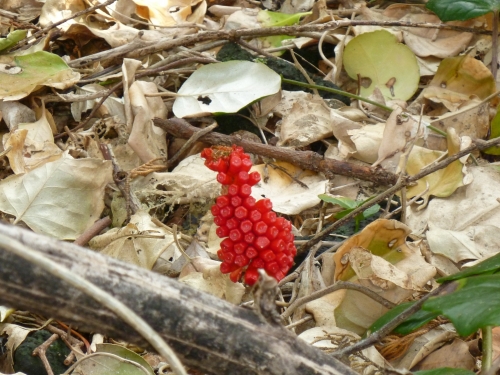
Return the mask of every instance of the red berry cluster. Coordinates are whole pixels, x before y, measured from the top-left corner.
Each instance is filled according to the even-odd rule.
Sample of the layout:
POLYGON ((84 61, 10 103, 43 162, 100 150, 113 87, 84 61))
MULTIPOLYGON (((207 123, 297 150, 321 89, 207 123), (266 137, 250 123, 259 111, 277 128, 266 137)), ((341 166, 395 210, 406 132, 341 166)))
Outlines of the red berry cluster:
POLYGON ((249 155, 245 153, 242 148, 234 145, 232 147, 216 146, 202 150, 201 156, 206 159, 205 164, 209 169, 218 172, 217 181, 223 185, 223 194, 216 198, 216 202, 211 209, 215 223, 218 227, 216 232, 219 237, 225 239, 220 243, 221 248, 217 253, 222 262, 220 268, 222 273, 230 273, 230 278, 233 282, 237 282, 242 278, 247 285, 253 285, 259 278, 258 269, 263 269, 278 281, 284 277, 292 265, 296 250, 293 242, 294 237, 291 231, 291 222, 281 217, 277 217, 276 213, 272 211, 272 202, 268 199, 255 200, 251 195, 252 187, 260 181, 260 174, 256 172, 249 173, 252 163, 249 155))

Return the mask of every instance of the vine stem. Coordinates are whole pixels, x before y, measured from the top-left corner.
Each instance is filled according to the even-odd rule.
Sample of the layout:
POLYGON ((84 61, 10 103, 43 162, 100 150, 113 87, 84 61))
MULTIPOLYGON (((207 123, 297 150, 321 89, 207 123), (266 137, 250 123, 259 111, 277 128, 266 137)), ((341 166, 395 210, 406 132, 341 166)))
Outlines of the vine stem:
MULTIPOLYGON (((295 85, 301 87, 320 90, 340 95, 365 102, 373 105, 385 110, 389 112, 393 112, 393 109, 385 105, 357 95, 338 89, 312 84, 302 82, 288 79, 282 77, 282 82, 295 85)), ((447 133, 429 124, 425 124, 427 128, 437 133, 446 137, 447 133)), ((413 118, 413 115, 406 112, 405 113, 413 118)))

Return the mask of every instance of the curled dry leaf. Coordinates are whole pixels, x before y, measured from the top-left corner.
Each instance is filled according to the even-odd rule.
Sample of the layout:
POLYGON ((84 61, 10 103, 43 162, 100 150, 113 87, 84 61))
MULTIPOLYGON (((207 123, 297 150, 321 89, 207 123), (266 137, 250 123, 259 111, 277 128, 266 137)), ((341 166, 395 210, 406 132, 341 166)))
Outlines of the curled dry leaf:
MULTIPOLYGON (((419 208, 422 209, 426 207, 429 200, 430 196, 443 197, 448 197, 459 187, 470 183, 473 176, 466 172, 465 163, 467 159, 463 158, 453 162, 446 167, 430 174, 417 181, 415 185, 407 188, 407 199, 417 196, 421 196, 423 200, 419 208)), ((433 151, 422 147, 414 146, 410 154, 406 168, 408 174, 413 176, 445 154, 439 151, 433 151)), ((457 136, 453 128, 449 128, 447 133, 448 155, 452 155, 458 152, 461 147, 460 140, 457 136)), ((463 147, 468 147, 464 143, 463 147)))
MULTIPOLYGON (((379 219, 366 227, 359 233, 346 240, 333 257, 335 264, 335 280, 339 280, 355 282, 378 293, 385 298, 394 303, 399 303, 416 291, 420 290, 435 274, 435 268, 426 263, 417 246, 406 243, 406 236, 411 232, 408 227, 394 220, 379 219)), ((318 326, 335 326, 349 330, 358 334, 363 334, 370 325, 388 310, 384 307, 365 295, 353 290, 339 290, 323 297, 306 305, 307 311, 313 315, 318 326)))

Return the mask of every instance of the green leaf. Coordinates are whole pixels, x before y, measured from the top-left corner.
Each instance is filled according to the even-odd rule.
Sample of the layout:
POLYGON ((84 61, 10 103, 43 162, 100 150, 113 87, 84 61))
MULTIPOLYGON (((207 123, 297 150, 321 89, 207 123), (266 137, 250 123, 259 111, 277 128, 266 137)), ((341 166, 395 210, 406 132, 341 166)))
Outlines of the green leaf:
POLYGON ((106 375, 110 374, 131 375, 154 375, 154 372, 148 362, 139 355, 128 349, 122 346, 114 344, 97 344, 97 351, 91 360, 87 360, 79 361, 79 363, 75 369, 74 373, 82 373, 92 375, 106 375))
POLYGON ((2 62, 8 64, 13 74, 0 74, 0 99, 13 101, 27 96, 39 86, 43 85, 57 88, 62 90, 72 86, 80 80, 80 74, 69 68, 62 58, 55 54, 43 51, 15 57, 6 57, 2 62))
MULTIPOLYGON (((491 128, 489 139, 493 139, 499 137, 500 137, 500 106, 498 107, 497 108, 497 112, 491 123, 490 130, 491 128)), ((492 155, 500 155, 500 146, 493 146, 483 151, 484 153, 492 155)))
POLYGON ((18 42, 26 37, 27 33, 27 30, 16 30, 10 33, 9 33, 7 37, 5 38, 1 38, 0 41, 0 51, 3 51, 12 47, 18 42))
POLYGON ((361 34, 352 39, 345 48, 343 62, 348 75, 353 79, 360 82, 360 96, 369 97, 376 88, 380 89, 385 98, 391 100, 397 99, 404 100, 411 98, 418 88, 420 77, 420 72, 416 57, 408 47, 398 42, 395 36, 384 30, 361 34))
POLYGON ((322 200, 328 203, 336 204, 340 206, 345 209, 351 209, 351 210, 356 208, 363 202, 356 201, 346 197, 333 197, 326 194, 321 194, 317 196, 322 200))
POLYGON ((449 276, 440 278, 435 281, 440 283, 462 279, 468 277, 480 275, 484 275, 493 274, 500 270, 500 253, 479 263, 472 267, 467 268, 462 271, 449 276))
POLYGON ((413 372, 414 375, 475 375, 475 373, 469 370, 464 369, 452 368, 444 367, 446 368, 440 368, 428 370, 425 370, 413 372))
MULTIPOLYGON (((439 315, 428 311, 419 310, 394 329, 393 332, 399 334, 405 335, 410 333, 421 327, 439 315)), ((379 330, 383 326, 394 319, 398 315, 405 310, 413 305, 416 302, 407 302, 399 305, 390 310, 371 325, 369 332, 375 332, 379 330)))
POLYGON ((302 17, 312 14, 312 12, 307 12, 291 14, 286 14, 278 12, 274 12, 265 10, 260 10, 257 16, 257 20, 261 23, 263 27, 290 26, 298 23, 302 17))
POLYGON ((486 326, 500 326, 500 275, 481 275, 455 281, 450 285, 456 287, 455 292, 445 295, 436 297, 432 297, 424 303, 422 309, 436 314, 443 315, 450 319, 461 336, 466 336, 473 333, 479 329, 486 326))
POLYGON ((365 219, 376 214, 380 209, 380 205, 376 204, 375 205, 369 208, 364 211, 363 210, 363 215, 365 219))
POLYGON ((463 21, 483 15, 496 10, 500 9, 500 0, 430 0, 425 6, 432 11, 444 22, 456 20, 460 20, 463 21))

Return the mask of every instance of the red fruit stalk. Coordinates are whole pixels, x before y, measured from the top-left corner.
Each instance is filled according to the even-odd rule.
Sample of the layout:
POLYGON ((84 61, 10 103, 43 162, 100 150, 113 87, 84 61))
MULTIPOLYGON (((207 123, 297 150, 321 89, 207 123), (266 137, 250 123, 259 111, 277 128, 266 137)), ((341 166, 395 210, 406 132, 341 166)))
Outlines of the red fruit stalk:
POLYGON ((222 273, 229 273, 231 281, 236 282, 242 280, 248 285, 253 285, 259 278, 258 269, 264 269, 266 273, 279 281, 285 276, 293 264, 293 259, 297 252, 293 242, 294 237, 291 231, 291 222, 281 217, 277 217, 276 213, 272 211, 272 202, 268 199, 255 200, 251 195, 251 188, 260 181, 260 175, 257 171, 249 173, 252 163, 249 155, 245 153, 241 147, 233 145, 233 147, 215 146, 203 150, 201 156, 206 159, 205 164, 209 169, 218 172, 216 180, 224 186, 223 190, 224 194, 218 197, 211 209, 215 223, 218 227, 216 232, 219 237, 224 239, 221 243, 221 248, 217 253, 222 262, 220 268, 222 273))

